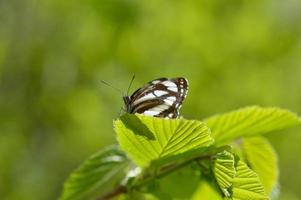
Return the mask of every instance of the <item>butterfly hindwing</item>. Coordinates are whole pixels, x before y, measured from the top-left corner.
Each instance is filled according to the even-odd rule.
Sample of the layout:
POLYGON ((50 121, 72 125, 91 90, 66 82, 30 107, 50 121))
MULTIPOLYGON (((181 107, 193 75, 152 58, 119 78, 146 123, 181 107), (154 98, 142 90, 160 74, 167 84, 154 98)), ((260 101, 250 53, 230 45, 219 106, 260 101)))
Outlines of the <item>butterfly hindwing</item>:
POLYGON ((161 79, 156 79, 146 84, 142 87, 135 91, 129 98, 129 102, 126 102, 127 106, 127 111, 131 113, 139 113, 156 117, 161 117, 174 118, 178 117, 181 105, 187 94, 188 88, 188 81, 184 78, 174 78, 170 79, 164 78, 159 78, 161 79))

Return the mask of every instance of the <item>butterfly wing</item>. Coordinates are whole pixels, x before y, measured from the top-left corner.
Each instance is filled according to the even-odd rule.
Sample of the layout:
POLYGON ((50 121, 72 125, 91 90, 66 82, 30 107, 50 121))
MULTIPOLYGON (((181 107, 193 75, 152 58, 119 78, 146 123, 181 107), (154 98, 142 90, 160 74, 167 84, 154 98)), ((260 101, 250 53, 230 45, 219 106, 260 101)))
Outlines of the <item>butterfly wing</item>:
POLYGON ((130 108, 130 113, 139 113, 143 114, 157 117, 161 117, 176 118, 179 114, 179 110, 187 94, 188 88, 188 81, 184 78, 178 77, 180 78, 176 78, 170 79, 164 78, 156 79, 148 83, 141 88, 140 88, 131 95, 130 100, 131 98, 130 104, 131 110, 130 108))

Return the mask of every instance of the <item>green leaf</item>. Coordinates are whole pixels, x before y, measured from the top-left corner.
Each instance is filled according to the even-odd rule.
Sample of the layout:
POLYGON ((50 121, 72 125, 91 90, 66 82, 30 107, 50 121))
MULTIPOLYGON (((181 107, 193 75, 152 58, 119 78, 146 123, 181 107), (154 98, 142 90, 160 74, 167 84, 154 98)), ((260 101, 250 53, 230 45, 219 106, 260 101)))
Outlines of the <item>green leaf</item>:
POLYGON ((252 169, 257 173, 265 189, 268 194, 277 195, 277 191, 278 179, 278 174, 279 174, 277 162, 277 157, 275 152, 272 146, 266 138, 262 137, 252 137, 243 139, 242 146, 243 153, 247 162, 252 169))
POLYGON ((199 185, 197 189, 194 193, 191 199, 192 200, 201 200, 199 199, 206 200, 223 200, 222 195, 211 185, 207 182, 206 181, 202 181, 199 185))
MULTIPOLYGON (((191 199, 191 197, 194 192, 197 188, 199 184, 200 180, 200 172, 197 167, 199 166, 193 166, 192 164, 185 167, 179 169, 156 181, 159 185, 159 186, 158 190, 163 193, 172 197, 171 199, 191 199), (179 183, 181 183, 180 187, 179 183)), ((167 198, 159 198, 164 200, 167 198)))
POLYGON ((212 136, 215 140, 216 144, 225 144, 234 140, 241 137, 248 137, 266 133, 272 131, 278 130, 299 124, 301 122, 297 115, 287 110, 278 108, 262 108, 257 106, 253 106, 244 108, 224 114, 211 117, 205 120, 208 126, 212 132, 212 136))
POLYGON ((233 180, 235 176, 235 165, 234 167, 235 162, 233 154, 227 151, 223 151, 223 152, 218 153, 215 158, 213 168, 213 172, 216 180, 220 188, 226 197, 230 197, 231 195, 231 187, 233 183, 233 180))
POLYGON ((122 149, 134 160, 137 165, 144 167, 149 166, 152 161, 156 161, 183 154, 193 150, 210 146, 213 142, 209 130, 204 123, 195 120, 175 119, 168 119, 152 117, 138 114, 133 115, 131 114, 125 114, 114 122, 117 138, 122 149))
POLYGON ((109 190, 124 177, 124 170, 128 165, 128 161, 123 152, 122 152, 116 147, 111 147, 99 152, 98 152, 93 155, 87 160, 77 169, 72 173, 65 183, 62 195, 61 194, 60 200, 86 199, 87 199, 87 196, 100 195, 109 190))
POLYGON ((224 151, 217 154, 214 161, 213 173, 218 184, 225 196, 225 199, 244 200, 249 199, 247 200, 252 200, 269 199, 265 192, 262 184, 257 174, 253 171, 242 161, 236 156, 236 157, 231 153, 227 151, 224 151))
POLYGON ((232 193, 232 199, 235 200, 265 200, 269 199, 265 192, 263 187, 256 173, 249 168, 243 161, 239 160, 236 163, 236 174, 234 180, 233 178, 232 193))

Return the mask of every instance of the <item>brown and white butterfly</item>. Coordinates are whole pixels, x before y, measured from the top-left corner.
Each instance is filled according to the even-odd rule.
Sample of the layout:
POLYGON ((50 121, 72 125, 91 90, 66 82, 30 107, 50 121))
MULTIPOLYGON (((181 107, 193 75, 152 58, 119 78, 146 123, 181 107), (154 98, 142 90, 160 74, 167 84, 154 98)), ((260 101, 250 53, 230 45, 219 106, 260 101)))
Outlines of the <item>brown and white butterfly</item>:
POLYGON ((183 102, 187 95, 188 89, 188 83, 187 79, 180 77, 175 78, 160 78, 149 82, 142 87, 137 90, 130 96, 127 95, 123 97, 127 113, 138 113, 150 116, 158 117, 171 118, 177 118, 179 115, 179 110, 183 102))

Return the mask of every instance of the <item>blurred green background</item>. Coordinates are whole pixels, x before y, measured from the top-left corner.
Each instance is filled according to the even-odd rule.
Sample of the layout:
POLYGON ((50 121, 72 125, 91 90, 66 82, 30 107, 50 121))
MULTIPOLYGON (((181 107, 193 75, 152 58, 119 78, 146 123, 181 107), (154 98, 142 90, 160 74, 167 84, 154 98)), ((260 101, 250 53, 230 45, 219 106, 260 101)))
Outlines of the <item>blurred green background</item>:
MULTIPOLYGON (((56 199, 60 193, 63 182, 71 171, 90 155, 105 146, 116 142, 115 135, 112 129, 112 120, 118 116, 120 108, 123 104, 120 94, 99 82, 103 79, 125 92, 133 74, 137 75, 132 91, 146 82, 159 77, 185 76, 190 82, 190 90, 181 112, 187 118, 201 119, 215 113, 224 112, 247 105, 280 106, 301 114, 301 0, 265 0, 241 1, 237 0, 165 1, 106 0, 65 1, 55 0, 0 0, 0 197, 5 200, 49 200, 56 199)), ((301 200, 301 161, 299 156, 301 148, 301 127, 267 135, 278 153, 281 170, 281 200, 301 200)))

